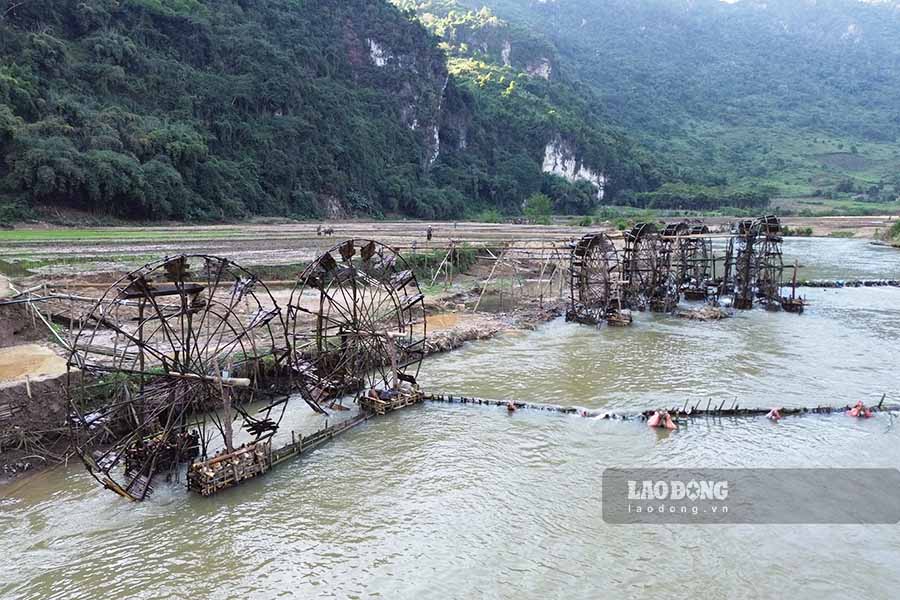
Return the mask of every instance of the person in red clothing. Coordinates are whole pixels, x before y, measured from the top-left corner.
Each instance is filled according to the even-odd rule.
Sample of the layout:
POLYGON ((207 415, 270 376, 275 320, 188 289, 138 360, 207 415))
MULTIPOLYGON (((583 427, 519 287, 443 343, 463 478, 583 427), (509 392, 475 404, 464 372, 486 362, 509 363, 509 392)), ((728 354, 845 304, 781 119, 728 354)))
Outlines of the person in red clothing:
POLYGON ((677 425, 674 422, 671 416, 667 410, 659 409, 648 420, 648 426, 652 428, 664 428, 670 430, 677 429, 677 425))
POLYGON ((849 411, 848 415, 852 417, 865 418, 869 418, 873 416, 871 410, 865 406, 862 401, 858 401, 856 405, 849 411))

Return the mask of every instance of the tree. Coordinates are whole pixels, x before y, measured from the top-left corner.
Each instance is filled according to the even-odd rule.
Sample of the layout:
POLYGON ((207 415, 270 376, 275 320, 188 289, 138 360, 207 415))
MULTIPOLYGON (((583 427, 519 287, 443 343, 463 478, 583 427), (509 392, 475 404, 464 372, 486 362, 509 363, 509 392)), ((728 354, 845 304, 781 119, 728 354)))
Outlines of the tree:
POLYGON ((525 202, 523 208, 523 213, 532 223, 539 224, 549 224, 552 207, 552 201, 549 197, 542 193, 534 193, 525 202))

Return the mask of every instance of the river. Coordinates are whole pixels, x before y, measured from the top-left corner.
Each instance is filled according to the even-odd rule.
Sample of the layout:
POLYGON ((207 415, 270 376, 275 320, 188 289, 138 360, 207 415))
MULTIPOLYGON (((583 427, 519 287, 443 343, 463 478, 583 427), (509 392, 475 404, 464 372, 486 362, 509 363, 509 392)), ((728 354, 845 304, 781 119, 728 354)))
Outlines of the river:
MULTIPOLYGON (((727 597, 755 598, 894 597, 900 584, 900 532, 896 525, 610 525, 601 515, 601 474, 607 467, 900 467, 900 435, 890 415, 857 421, 841 415, 790 418, 776 424, 762 419, 697 421, 673 433, 659 433, 636 421, 612 421, 538 412, 467 406, 426 405, 365 424, 309 455, 211 500, 193 496, 174 486, 160 488, 149 502, 133 506, 102 490, 77 465, 46 472, 0 492, 0 597, 21 599, 182 598, 578 598, 727 597)), ((726 398, 745 406, 843 404, 860 399, 875 403, 883 393, 900 403, 897 373, 900 357, 900 289, 862 288, 803 291, 812 303, 803 316, 754 310, 720 322, 702 323, 640 313, 632 329, 596 329, 554 321, 537 330, 470 345, 426 362, 421 377, 427 387, 444 392, 630 411, 726 398)), ((900 254, 854 240, 787 240, 785 260, 802 262, 805 276, 839 278, 900 276, 900 254)))

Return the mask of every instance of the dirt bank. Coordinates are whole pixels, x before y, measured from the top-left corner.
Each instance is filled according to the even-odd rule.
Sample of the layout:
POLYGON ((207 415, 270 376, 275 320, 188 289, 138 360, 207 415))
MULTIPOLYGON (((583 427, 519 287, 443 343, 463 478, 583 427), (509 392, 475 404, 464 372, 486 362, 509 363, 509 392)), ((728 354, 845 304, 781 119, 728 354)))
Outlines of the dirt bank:
POLYGON ((429 318, 429 333, 426 343, 427 355, 447 352, 458 348, 468 341, 487 340, 505 332, 519 330, 532 330, 542 323, 564 315, 564 307, 560 304, 546 304, 542 307, 536 303, 527 303, 507 313, 475 313, 466 311, 439 314, 429 318))

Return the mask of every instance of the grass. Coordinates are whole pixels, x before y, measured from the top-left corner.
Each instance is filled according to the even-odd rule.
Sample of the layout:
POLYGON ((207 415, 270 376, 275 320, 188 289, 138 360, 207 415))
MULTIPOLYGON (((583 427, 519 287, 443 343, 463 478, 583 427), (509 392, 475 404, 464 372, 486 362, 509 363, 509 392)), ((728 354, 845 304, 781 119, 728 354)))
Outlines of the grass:
POLYGON ((830 216, 868 216, 900 214, 900 202, 865 202, 847 199, 807 198, 780 198, 773 200, 771 205, 773 210, 781 214, 791 214, 803 217, 830 216))
POLYGON ((238 236, 243 232, 240 228, 234 228, 207 230, 181 229, 110 228, 92 229, 82 228, 78 229, 24 229, 0 230, 0 242, 59 242, 82 241, 161 241, 184 240, 213 239, 225 239, 238 236))
POLYGON ((305 270, 309 263, 303 262, 281 265, 254 265, 249 268, 257 278, 263 281, 288 281, 297 280, 298 276, 305 270))
POLYGON ((810 227, 802 227, 792 228, 786 225, 782 227, 782 235, 786 237, 809 237, 813 235, 813 229, 810 227))
POLYGON ((888 190, 900 167, 900 153, 894 143, 862 141, 839 137, 826 132, 802 131, 786 127, 746 127, 712 124, 708 122, 685 123, 684 133, 662 140, 649 140, 652 150, 672 160, 673 164, 692 170, 703 164, 706 172, 725 175, 729 186, 770 187, 777 190, 777 195, 790 198, 809 197, 817 190, 833 190, 838 183, 849 178, 862 189, 886 181, 888 190))

